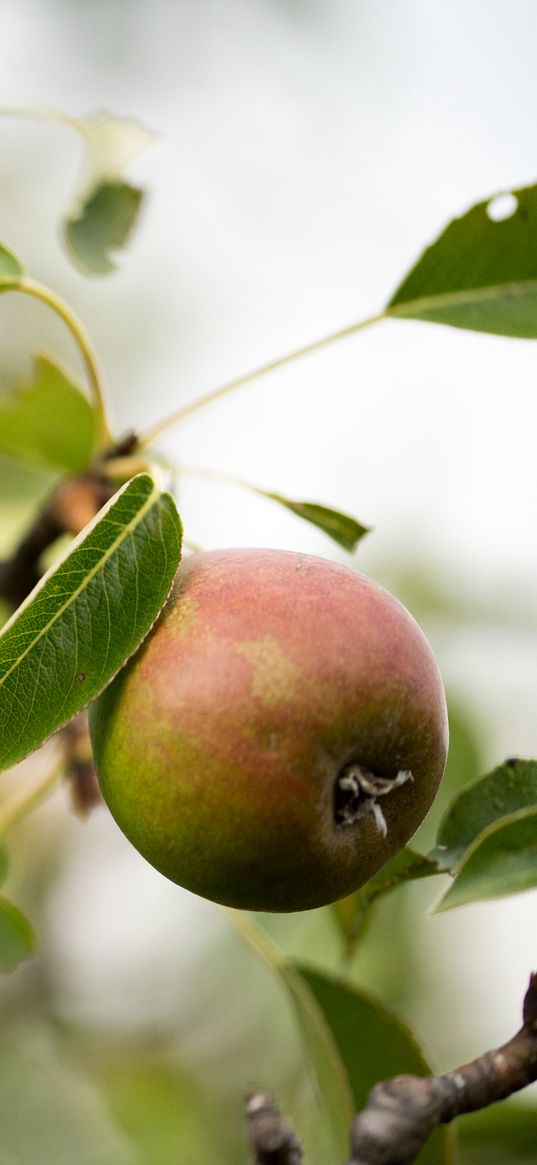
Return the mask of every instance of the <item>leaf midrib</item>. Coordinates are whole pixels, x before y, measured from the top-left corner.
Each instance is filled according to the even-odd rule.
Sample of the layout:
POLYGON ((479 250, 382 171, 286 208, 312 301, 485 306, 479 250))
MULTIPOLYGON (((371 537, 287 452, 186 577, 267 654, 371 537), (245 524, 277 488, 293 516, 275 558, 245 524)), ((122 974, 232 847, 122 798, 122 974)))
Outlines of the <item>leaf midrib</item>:
POLYGON ((537 290, 537 279, 519 280, 514 279, 485 287, 470 288, 462 290, 397 302, 388 304, 385 310, 386 317, 404 317, 414 312, 419 311, 423 312, 446 307, 463 306, 471 301, 480 303, 495 299, 509 291, 514 299, 518 292, 526 293, 529 288, 537 290))

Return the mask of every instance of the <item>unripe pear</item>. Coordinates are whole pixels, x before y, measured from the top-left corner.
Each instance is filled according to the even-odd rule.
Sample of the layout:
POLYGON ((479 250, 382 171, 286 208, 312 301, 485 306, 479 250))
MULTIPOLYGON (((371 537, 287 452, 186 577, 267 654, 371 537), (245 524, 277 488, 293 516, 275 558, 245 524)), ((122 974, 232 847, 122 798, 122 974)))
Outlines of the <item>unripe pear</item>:
POLYGON ((393 596, 354 570, 313 556, 273 550, 227 550, 191 555, 180 565, 169 600, 143 646, 93 705, 90 720, 95 758, 104 798, 121 829, 148 861, 171 880, 209 899, 236 907, 268 911, 291 911, 321 906, 351 893, 375 874, 412 836, 431 804, 444 769, 447 747, 447 715, 442 681, 430 647, 416 622, 393 596))

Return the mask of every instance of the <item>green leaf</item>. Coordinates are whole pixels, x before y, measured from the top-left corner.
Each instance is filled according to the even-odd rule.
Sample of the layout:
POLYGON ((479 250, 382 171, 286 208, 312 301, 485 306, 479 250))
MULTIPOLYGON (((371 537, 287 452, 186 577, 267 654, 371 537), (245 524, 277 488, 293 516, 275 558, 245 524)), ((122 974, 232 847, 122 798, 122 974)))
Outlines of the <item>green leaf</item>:
POLYGON ((537 886, 537 805, 511 814, 495 822, 482 832, 465 854, 461 864, 456 868, 454 881, 435 908, 435 912, 440 912, 473 902, 514 894, 537 886))
POLYGON ((6 972, 11 971, 34 952, 36 943, 32 927, 20 910, 5 899, 0 898, 0 972, 6 972))
POLYGON ((429 321, 472 330, 515 337, 537 338, 537 186, 515 189, 510 195, 497 195, 476 205, 459 218, 453 220, 435 242, 429 246, 394 294, 387 307, 387 316, 429 321), (502 217, 502 206, 506 208, 507 217, 502 217))
POLYGON ((266 497, 277 502, 301 518, 311 523, 320 529, 342 547, 348 551, 354 551, 361 538, 370 531, 370 527, 360 524, 357 520, 350 516, 317 503, 291 500, 277 493, 265 491, 257 491, 263 493, 266 497))
POLYGON ((535 1165, 535 1139, 537 1115, 535 1105, 520 1103, 511 1099, 499 1105, 494 1105, 475 1113, 465 1115, 464 1120, 460 1122, 460 1134, 464 1155, 464 1162, 470 1165, 535 1165))
MULTIPOLYGON (((400 1074, 427 1075, 430 1069, 415 1039, 407 1027, 382 1007, 380 1003, 349 984, 301 965, 295 968, 314 997, 331 1031, 349 1079, 355 1108, 359 1110, 363 1108, 370 1090, 378 1082, 400 1074)), ((444 1130, 439 1130, 416 1159, 419 1165, 441 1165, 447 1161, 447 1142, 444 1130)))
POLYGON ((0 244, 0 291, 9 289, 12 284, 24 275, 24 270, 22 264, 15 254, 0 244))
POLYGON ((418 853, 407 845, 397 854, 362 888, 331 906, 332 914, 346 945, 346 953, 349 958, 360 939, 371 908, 377 900, 407 882, 438 874, 439 870, 437 863, 429 857, 418 853))
POLYGON ((506 762, 461 792, 453 801, 440 825, 436 846, 429 857, 437 862, 440 869, 449 871, 455 868, 468 848, 488 826, 501 818, 528 807, 537 806, 537 761, 514 759, 506 762))
POLYGON ((4 1010, 0 1064, 0 1120, 1 1136, 0 1165, 113 1165, 149 1165, 150 1159, 142 1155, 129 1136, 121 1131, 112 1117, 93 1062, 89 1064, 81 1046, 66 1039, 66 1031, 40 1008, 32 1007, 29 1002, 36 988, 26 990, 22 1007, 10 1015, 4 1010))
POLYGON ((16 392, 0 395, 0 451, 26 463, 76 473, 84 470, 91 460, 95 441, 95 414, 87 399, 58 366, 48 359, 42 357, 35 359, 32 380, 27 384, 21 385, 16 392))
POLYGON ((325 1109, 338 1157, 343 1157, 348 1146, 348 1136, 353 1114, 353 1098, 349 1079, 329 1025, 303 975, 253 920, 250 916, 226 907, 219 908, 230 921, 239 934, 280 978, 293 1002, 310 1064, 317 1082, 319 1103, 325 1109))
POLYGON ((97 275, 107 274, 116 268, 110 257, 111 252, 121 249, 126 243, 137 221, 143 197, 142 190, 126 182, 116 181, 103 183, 91 191, 75 217, 67 219, 65 225, 65 237, 73 257, 86 273, 97 275))
POLYGON ((0 845, 0 885, 6 880, 8 874, 9 866, 8 854, 4 846, 0 845))
POLYGON ((107 1058, 99 1079, 108 1111, 140 1154, 139 1165, 167 1165, 178 1160, 178 1146, 183 1164, 201 1162, 229 1165, 237 1156, 229 1146, 229 1140, 234 1147, 234 1122, 224 1129, 221 1122, 221 1113, 212 1093, 197 1078, 195 1064, 187 1075, 188 1063, 182 1068, 164 1053, 160 1058, 153 1048, 148 1054, 116 1045, 112 1056, 107 1058))
POLYGON ((6 768, 20 760, 98 695, 144 638, 167 597, 180 556, 181 527, 174 500, 169 494, 160 494, 150 476, 141 473, 120 490, 74 542, 72 550, 55 569, 50 570, 0 632, 0 768, 6 768))
POLYGON ((105 111, 81 119, 76 123, 86 142, 86 167, 83 181, 74 205, 64 224, 65 237, 72 256, 80 267, 88 274, 105 274, 115 269, 109 253, 124 247, 137 220, 144 195, 142 190, 125 181, 124 174, 126 167, 156 141, 156 135, 134 120, 116 117, 105 111))

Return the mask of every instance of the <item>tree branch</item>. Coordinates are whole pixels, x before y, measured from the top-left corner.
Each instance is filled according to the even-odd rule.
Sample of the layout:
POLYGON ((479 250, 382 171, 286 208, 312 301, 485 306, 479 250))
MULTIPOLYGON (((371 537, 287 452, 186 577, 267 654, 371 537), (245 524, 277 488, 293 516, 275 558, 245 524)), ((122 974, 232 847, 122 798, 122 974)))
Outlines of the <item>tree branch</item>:
POLYGON ((532 974, 523 1007, 523 1026, 509 1042, 462 1067, 437 1077, 400 1076, 376 1085, 370 1093, 365 1107, 355 1118, 351 1131, 351 1156, 347 1165, 411 1165, 433 1131, 441 1124, 449 1123, 456 1117, 488 1106, 525 1087, 537 1079, 537 974, 532 974))
MULTIPOLYGON (((512 1039, 502 1046, 457 1069, 440 1076, 421 1077, 402 1075, 377 1084, 370 1092, 364 1108, 356 1115, 351 1128, 351 1155, 346 1165, 411 1165, 435 1129, 461 1115, 487 1107, 522 1089, 537 1080, 537 973, 533 973, 524 999, 522 1027, 512 1039)), ((282 1117, 271 1094, 252 1089, 246 1095, 250 1139, 254 1153, 252 1165, 303 1165, 302 1145, 282 1117)))

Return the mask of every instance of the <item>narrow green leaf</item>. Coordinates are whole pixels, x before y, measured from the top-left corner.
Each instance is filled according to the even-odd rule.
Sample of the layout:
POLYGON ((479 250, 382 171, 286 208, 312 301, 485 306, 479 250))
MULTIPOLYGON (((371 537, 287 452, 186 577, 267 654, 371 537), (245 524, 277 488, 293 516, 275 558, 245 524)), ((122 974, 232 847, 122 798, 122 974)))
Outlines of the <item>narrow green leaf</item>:
POLYGON ((435 322, 472 330, 515 337, 537 338, 537 184, 484 200, 450 223, 434 243, 428 247, 394 294, 387 307, 388 316, 435 322))
POLYGON ((4 846, 0 845, 0 885, 6 880, 8 874, 9 866, 8 855, 6 850, 4 846))
POLYGON ((111 181, 100 184, 89 193, 75 217, 68 218, 65 223, 65 237, 73 257, 86 273, 96 275, 108 274, 117 266, 109 256, 125 245, 137 221, 143 198, 143 190, 123 181, 111 181))
POLYGON ((20 385, 16 392, 0 395, 0 451, 28 464, 76 473, 85 469, 91 460, 95 441, 95 414, 90 404, 80 390, 55 363, 42 357, 35 359, 32 378, 29 383, 20 385))
POLYGON ((7 289, 15 282, 24 275, 24 270, 20 261, 16 255, 4 246, 0 244, 0 292, 7 289))
POLYGON ((180 556, 181 527, 174 500, 169 494, 161 494, 150 477, 142 473, 121 489, 74 542, 72 550, 57 567, 48 572, 0 633, 0 768, 6 768, 20 760, 98 695, 142 641, 167 597, 180 556))
POLYGON ((369 912, 377 900, 407 882, 435 875, 440 872, 437 863, 429 857, 418 853, 407 845, 397 854, 364 886, 359 890, 332 905, 331 910, 335 921, 345 942, 347 955, 351 955, 362 934, 369 912))
POLYGON ((434 910, 440 912, 473 902, 517 893, 537 886, 537 806, 522 809, 498 820, 484 830, 466 852, 462 861, 455 871, 455 879, 434 910))
POLYGON ((429 857, 437 862, 440 869, 449 871, 455 868, 468 848, 482 833, 492 823, 519 810, 537 805, 537 761, 520 759, 507 761, 457 795, 448 809, 440 825, 436 846, 429 857))
MULTIPOLYGON (((380 1003, 351 985, 299 964, 296 969, 314 997, 331 1031, 348 1076, 352 1091, 354 1106, 358 1111, 363 1108, 370 1090, 378 1082, 400 1074, 427 1075, 430 1069, 411 1031, 384 1008, 380 1003)), ((440 1129, 417 1158, 418 1165, 442 1165, 448 1161, 445 1133, 440 1129)))
POLYGON ((319 1104, 325 1109, 338 1157, 343 1157, 348 1146, 348 1136, 353 1114, 353 1096, 347 1073, 329 1025, 305 979, 298 968, 285 956, 262 929, 246 914, 221 906, 221 911, 228 917, 234 927, 251 947, 280 978, 294 1005, 308 1057, 318 1085, 319 1104))
POLYGON ((36 944, 32 927, 20 910, 5 899, 0 898, 0 972, 6 972, 11 971, 17 967, 19 963, 28 957, 34 952, 36 944))
POLYGON ((301 518, 311 523, 320 529, 342 547, 348 551, 354 551, 361 538, 370 531, 370 527, 360 524, 357 520, 350 516, 317 503, 291 500, 278 493, 262 491, 263 495, 277 502, 301 518))

